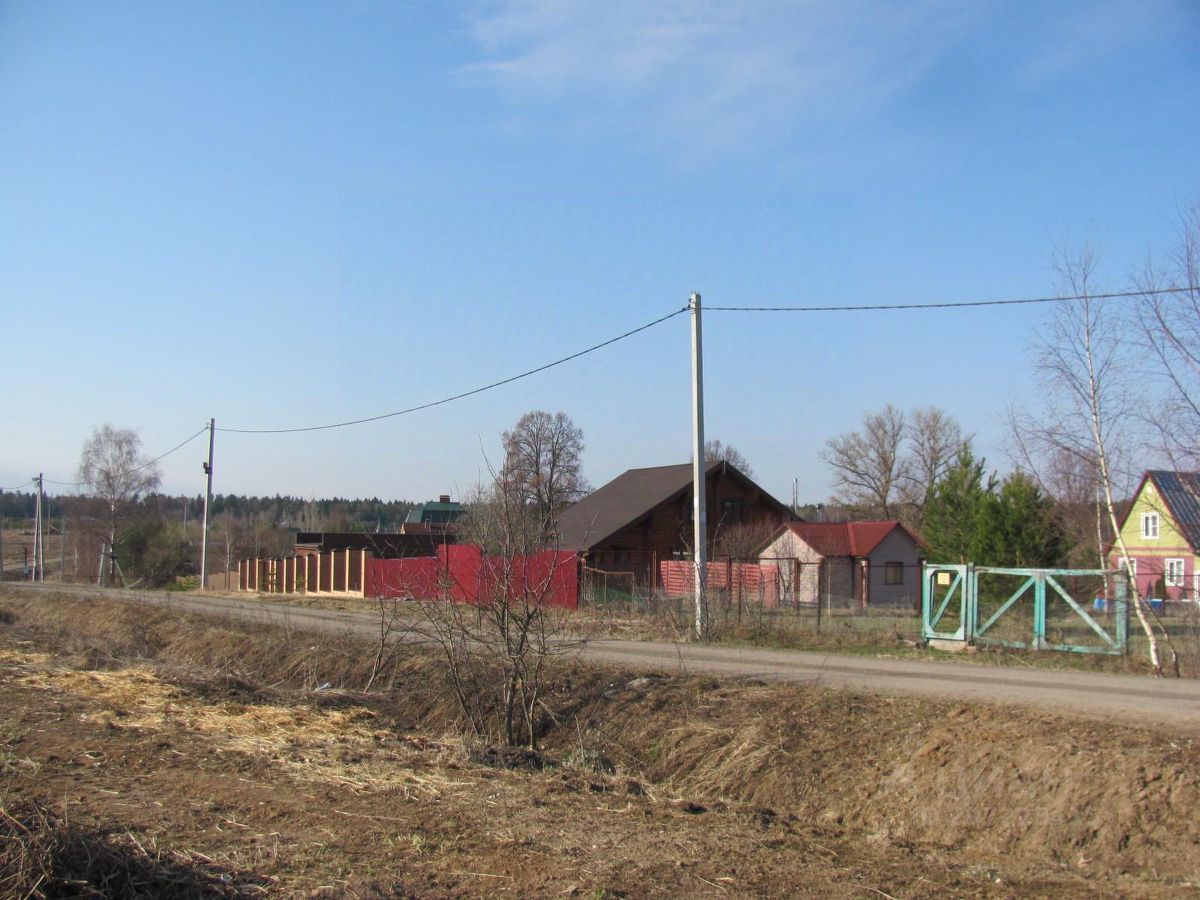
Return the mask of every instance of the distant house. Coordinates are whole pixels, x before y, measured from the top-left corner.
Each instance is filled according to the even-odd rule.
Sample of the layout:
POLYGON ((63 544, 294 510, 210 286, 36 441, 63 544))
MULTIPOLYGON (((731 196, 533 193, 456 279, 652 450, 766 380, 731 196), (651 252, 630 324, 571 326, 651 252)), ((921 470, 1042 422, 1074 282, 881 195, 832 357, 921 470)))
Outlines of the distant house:
POLYGON ((453 529, 453 525, 461 518, 465 510, 462 504, 451 501, 450 495, 441 495, 436 502, 431 501, 410 510, 401 527, 402 533, 427 533, 453 529))
MULTIPOLYGON (((658 584, 660 562, 688 556, 693 536, 692 464, 686 464, 630 469, 565 510, 556 523, 558 548, 583 553, 585 566, 612 572, 631 572, 640 584, 658 584)), ((708 540, 710 549, 715 537, 724 530, 740 524, 763 521, 782 522, 793 518, 788 508, 728 462, 714 461, 706 465, 706 485, 708 540)))
MULTIPOLYGON (((1139 595, 1170 600, 1200 600, 1200 473, 1149 469, 1144 475, 1129 509, 1120 525, 1120 532, 1128 550, 1139 595)), ((1110 562, 1114 568, 1124 567, 1119 549, 1114 545, 1110 562)))
POLYGON ((807 603, 843 607, 850 605, 865 608, 869 606, 916 607, 920 601, 920 569, 923 553, 918 538, 897 520, 835 523, 790 522, 780 527, 770 542, 760 553, 760 561, 779 565, 785 603, 807 603))

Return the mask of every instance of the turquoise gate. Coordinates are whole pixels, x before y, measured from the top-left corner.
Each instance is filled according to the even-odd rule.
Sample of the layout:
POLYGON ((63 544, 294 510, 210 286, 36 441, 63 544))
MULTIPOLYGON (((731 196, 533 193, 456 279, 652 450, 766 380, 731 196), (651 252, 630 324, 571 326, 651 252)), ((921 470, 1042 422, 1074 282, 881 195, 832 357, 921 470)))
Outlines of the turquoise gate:
POLYGON ((924 640, 955 641, 974 645, 1089 653, 1122 654, 1126 651, 1128 634, 1128 609, 1125 579, 1106 570, 1083 570, 982 567, 972 565, 926 564, 922 574, 922 633, 924 640))

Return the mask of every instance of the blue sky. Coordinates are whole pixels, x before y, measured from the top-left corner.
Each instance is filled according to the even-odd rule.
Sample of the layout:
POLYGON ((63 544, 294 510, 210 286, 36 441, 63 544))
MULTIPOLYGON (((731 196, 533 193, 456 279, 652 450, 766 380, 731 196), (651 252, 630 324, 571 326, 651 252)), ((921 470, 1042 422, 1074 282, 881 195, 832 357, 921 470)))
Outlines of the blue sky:
MULTIPOLYGON (((137 429, 149 454, 165 451, 215 416, 219 427, 294 427, 368 416, 452 395, 578 350, 681 307, 694 289, 711 305, 898 303, 1043 296, 1055 289, 1048 262, 1056 242, 1093 238, 1103 249, 1108 284, 1120 288, 1130 269, 1172 242, 1176 208, 1200 196, 1200 6, 1190 0, 1119 2, 637 2, 53 3, 0 1, 0 314, 8 412, 0 439, 0 486, 12 486, 37 471, 70 481, 89 432, 104 421, 137 429)), ((820 447, 882 404, 942 406, 960 418, 992 465, 1003 468, 1004 407, 1031 391, 1026 348, 1048 310, 1018 307, 970 311, 757 315, 713 311, 705 316, 708 433, 738 447, 777 496, 825 499, 831 485, 820 447)), ((566 410, 586 432, 585 473, 598 485, 629 467, 686 461, 690 442, 688 323, 683 315, 611 348, 510 386, 410 416, 330 432, 277 436, 218 434, 216 491, 414 498, 465 492, 499 456, 499 434, 528 409, 566 410)), ((165 490, 201 492, 200 440, 163 461, 165 490)))

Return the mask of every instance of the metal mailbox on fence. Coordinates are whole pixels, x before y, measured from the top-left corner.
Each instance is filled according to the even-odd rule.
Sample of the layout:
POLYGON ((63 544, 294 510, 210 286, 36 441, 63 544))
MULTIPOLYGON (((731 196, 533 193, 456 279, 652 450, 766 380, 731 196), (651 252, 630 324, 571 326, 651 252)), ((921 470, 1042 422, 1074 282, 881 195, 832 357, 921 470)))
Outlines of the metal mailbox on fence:
POLYGON ((1128 641, 1128 610, 1126 581, 1116 572, 1103 570, 1008 568, 975 566, 971 564, 926 564, 922 572, 922 635, 925 640, 954 641, 976 645, 1087 653, 1124 654, 1128 641))

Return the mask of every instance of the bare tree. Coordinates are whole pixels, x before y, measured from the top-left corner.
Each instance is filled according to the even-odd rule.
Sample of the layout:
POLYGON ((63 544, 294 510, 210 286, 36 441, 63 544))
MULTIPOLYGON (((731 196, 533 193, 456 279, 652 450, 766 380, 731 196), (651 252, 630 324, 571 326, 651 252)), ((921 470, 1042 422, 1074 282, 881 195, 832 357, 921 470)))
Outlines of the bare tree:
POLYGON ((462 586, 479 591, 475 602, 455 602, 455 584, 443 583, 442 599, 415 598, 422 614, 411 630, 439 648, 446 664, 447 677, 470 733, 483 741, 497 737, 510 747, 520 743, 536 751, 545 703, 547 667, 555 657, 577 652, 583 640, 568 629, 569 612, 557 604, 557 595, 567 580, 575 578, 576 555, 545 549, 543 534, 530 528, 530 507, 521 495, 496 485, 477 492, 484 500, 473 504, 468 519, 471 539, 478 542, 482 556, 477 586, 462 586))
POLYGON ((1023 447, 1031 460, 1050 459, 1065 453, 1082 465, 1094 466, 1094 476, 1103 500, 1103 511, 1126 566, 1137 618, 1147 638, 1151 663, 1157 675, 1162 673, 1158 639, 1137 596, 1128 550, 1120 533, 1116 509, 1116 495, 1126 496, 1131 486, 1131 472, 1127 463, 1133 445, 1136 399, 1129 381, 1133 372, 1127 326, 1115 308, 1093 299, 1098 259, 1095 249, 1086 245, 1077 250, 1065 246, 1059 249, 1053 265, 1065 293, 1082 299, 1061 302, 1036 349, 1035 365, 1042 387, 1043 405, 1036 413, 1016 411, 1012 417, 1017 444, 1023 447))
POLYGON ((909 477, 909 464, 903 453, 903 444, 909 430, 904 413, 889 403, 881 411, 864 415, 862 430, 849 432, 829 439, 821 456, 835 471, 835 501, 860 508, 867 514, 893 518, 898 489, 909 477))
POLYGON ((1153 407, 1149 422, 1164 455, 1175 468, 1200 469, 1200 200, 1181 212, 1179 241, 1169 255, 1164 268, 1149 261, 1135 278, 1136 287, 1147 292, 1138 307, 1138 325, 1153 368, 1163 379, 1165 390, 1160 402, 1153 407), (1167 295, 1149 293, 1165 287, 1183 292, 1167 295))
POLYGON ((563 411, 553 414, 538 410, 523 414, 512 430, 503 433, 505 459, 500 473, 499 487, 508 496, 533 509, 539 521, 547 528, 565 507, 588 492, 588 485, 582 473, 583 433, 563 411))
POLYGON ((770 542, 780 524, 779 520, 767 518, 761 518, 753 520, 730 523, 718 523, 717 531, 714 539, 714 559, 725 559, 735 561, 757 561, 759 554, 770 542))
POLYGON ((923 409, 917 408, 911 415, 908 428, 908 453, 900 495, 910 514, 910 524, 919 529, 922 523, 925 508, 937 483, 954 463, 957 455, 964 445, 970 443, 970 436, 964 436, 961 426, 956 418, 938 407, 932 405, 923 409))
POLYGON ((104 502, 108 511, 109 541, 109 579, 111 584, 115 577, 115 560, 114 547, 119 518, 125 507, 141 495, 157 488, 160 482, 160 474, 157 463, 142 456, 140 436, 131 429, 119 428, 107 423, 94 430, 92 437, 84 444, 78 474, 79 479, 93 495, 104 502))
POLYGON ((744 456, 734 446, 725 444, 718 439, 706 440, 704 447, 705 462, 726 461, 749 478, 754 478, 754 471, 744 456))

